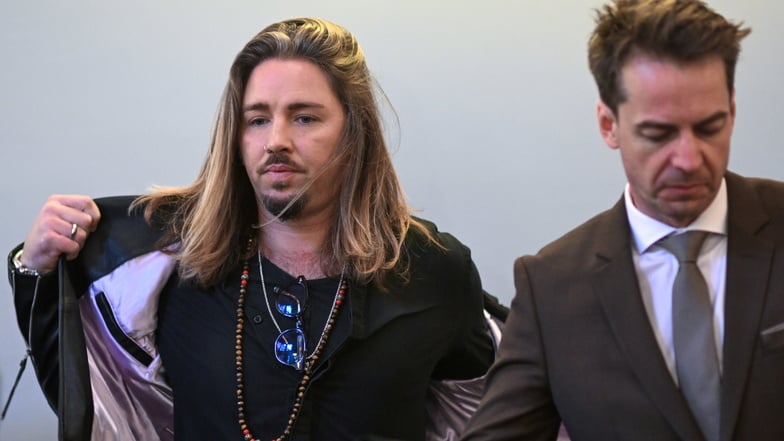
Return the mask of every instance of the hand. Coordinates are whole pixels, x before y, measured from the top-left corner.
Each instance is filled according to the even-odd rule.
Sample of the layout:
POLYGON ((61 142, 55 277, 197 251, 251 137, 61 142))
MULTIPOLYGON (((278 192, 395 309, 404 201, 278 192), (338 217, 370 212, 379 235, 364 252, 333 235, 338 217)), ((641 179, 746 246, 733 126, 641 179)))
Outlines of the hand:
POLYGON ((100 212, 97 206, 90 197, 82 195, 51 195, 40 211, 31 228, 25 240, 21 260, 22 264, 41 273, 53 271, 56 267, 58 257, 64 253, 69 261, 77 257, 89 234, 95 231, 100 220, 100 212))

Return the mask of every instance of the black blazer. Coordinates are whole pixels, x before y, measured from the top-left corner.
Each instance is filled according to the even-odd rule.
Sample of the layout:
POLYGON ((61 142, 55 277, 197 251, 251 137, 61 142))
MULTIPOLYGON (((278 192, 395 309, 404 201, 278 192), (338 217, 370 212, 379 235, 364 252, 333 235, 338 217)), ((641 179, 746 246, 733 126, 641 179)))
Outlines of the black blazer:
MULTIPOLYGON (((389 292, 380 292, 376 286, 352 284, 350 304, 350 332, 344 335, 335 335, 326 346, 322 359, 328 361, 340 350, 341 371, 358 384, 378 382, 386 376, 396 378, 416 365, 404 383, 390 388, 402 395, 411 390, 416 399, 383 404, 385 412, 372 414, 375 408, 364 409, 368 415, 354 417, 358 432, 366 427, 387 430, 391 433, 411 433, 406 440, 424 437, 425 411, 425 394, 431 374, 437 379, 465 379, 482 376, 494 358, 494 347, 486 328, 483 305, 503 319, 505 308, 482 290, 480 280, 467 248, 451 235, 438 231, 433 223, 422 221, 444 247, 440 249, 413 233, 406 240, 405 250, 410 260, 410 279, 389 279, 389 292), (391 349, 406 354, 393 360, 388 357, 391 349), (405 424, 401 424, 398 417, 412 414, 405 424), (420 354, 413 349, 421 346, 420 354), (446 344, 434 345, 437 340, 446 344)), ((96 200, 102 213, 102 219, 77 259, 66 264, 61 272, 36 279, 9 272, 14 291, 19 327, 30 346, 38 379, 53 410, 65 411, 69 429, 74 434, 64 439, 88 439, 93 415, 86 355, 78 308, 71 322, 72 338, 59 338, 57 290, 67 291, 74 306, 77 298, 94 281, 107 274, 123 262, 155 249, 160 232, 149 228, 137 213, 128 216, 128 205, 135 197, 115 197, 96 200), (56 276, 67 276, 59 285, 56 276), (34 303, 36 288, 40 299, 34 303), (62 381, 63 371, 68 381, 62 381), (64 402, 63 395, 71 396, 64 402)), ((368 399, 369 390, 355 389, 340 396, 350 401, 353 394, 363 394, 364 398, 353 400, 356 404, 368 399)))
MULTIPOLYGON (((482 404, 469 425, 464 440, 554 440, 561 418, 574 441, 648 440, 655 441, 681 440, 698 441, 704 439, 665 364, 642 301, 631 255, 631 235, 622 198, 617 204, 541 250, 536 256, 523 256, 514 263, 516 293, 496 363, 490 371, 482 404)), ((721 440, 784 441, 784 183, 726 174, 729 207, 721 418, 721 440)))

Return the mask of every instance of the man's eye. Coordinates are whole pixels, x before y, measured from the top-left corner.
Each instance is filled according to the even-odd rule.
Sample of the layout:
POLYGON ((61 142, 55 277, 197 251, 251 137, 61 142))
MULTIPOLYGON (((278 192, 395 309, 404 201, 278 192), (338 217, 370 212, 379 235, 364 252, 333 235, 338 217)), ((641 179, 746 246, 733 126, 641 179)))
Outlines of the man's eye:
POLYGON ((697 133, 702 136, 709 137, 717 134, 722 131, 723 125, 713 125, 711 126, 705 127, 701 127, 697 129, 697 133))
POLYGON ((295 120, 300 123, 304 124, 308 124, 313 122, 317 120, 313 117, 308 115, 299 115, 295 120))
POLYGON ((646 131, 642 131, 640 134, 643 138, 649 141, 657 143, 663 142, 672 136, 672 132, 668 131, 656 130, 648 130, 646 131))
POLYGON ((249 120, 248 123, 249 126, 258 126, 263 125, 269 122, 268 118, 256 117, 249 120))

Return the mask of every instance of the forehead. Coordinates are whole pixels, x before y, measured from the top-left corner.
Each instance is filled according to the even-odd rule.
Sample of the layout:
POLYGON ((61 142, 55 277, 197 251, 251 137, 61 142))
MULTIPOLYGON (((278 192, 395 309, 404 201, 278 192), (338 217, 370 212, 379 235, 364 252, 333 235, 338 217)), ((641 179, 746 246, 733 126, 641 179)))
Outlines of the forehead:
POLYGON ((621 68, 621 84, 625 99, 619 106, 619 110, 627 109, 645 113, 651 116, 677 116, 690 115, 696 118, 729 108, 731 101, 723 60, 717 56, 712 56, 692 62, 680 62, 648 55, 637 55, 630 58, 621 68))
POLYGON ((312 62, 301 59, 284 59, 272 58, 264 61, 256 66, 251 73, 246 84, 243 100, 243 104, 272 101, 322 101, 329 102, 338 101, 328 77, 319 66, 312 62))

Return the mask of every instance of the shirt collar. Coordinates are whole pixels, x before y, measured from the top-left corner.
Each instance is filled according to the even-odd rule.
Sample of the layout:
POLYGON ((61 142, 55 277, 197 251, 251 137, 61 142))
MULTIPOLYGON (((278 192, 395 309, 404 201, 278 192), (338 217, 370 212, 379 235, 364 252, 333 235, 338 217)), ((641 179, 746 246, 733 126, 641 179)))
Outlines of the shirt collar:
POLYGON ((711 233, 726 235, 727 227, 727 214, 728 210, 726 180, 722 179, 720 187, 714 199, 704 211, 689 225, 683 228, 675 228, 652 218, 642 212, 633 204, 628 183, 626 185, 624 194, 626 211, 632 234, 632 238, 638 252, 643 253, 652 245, 662 238, 673 233, 694 230, 707 231, 711 233))

